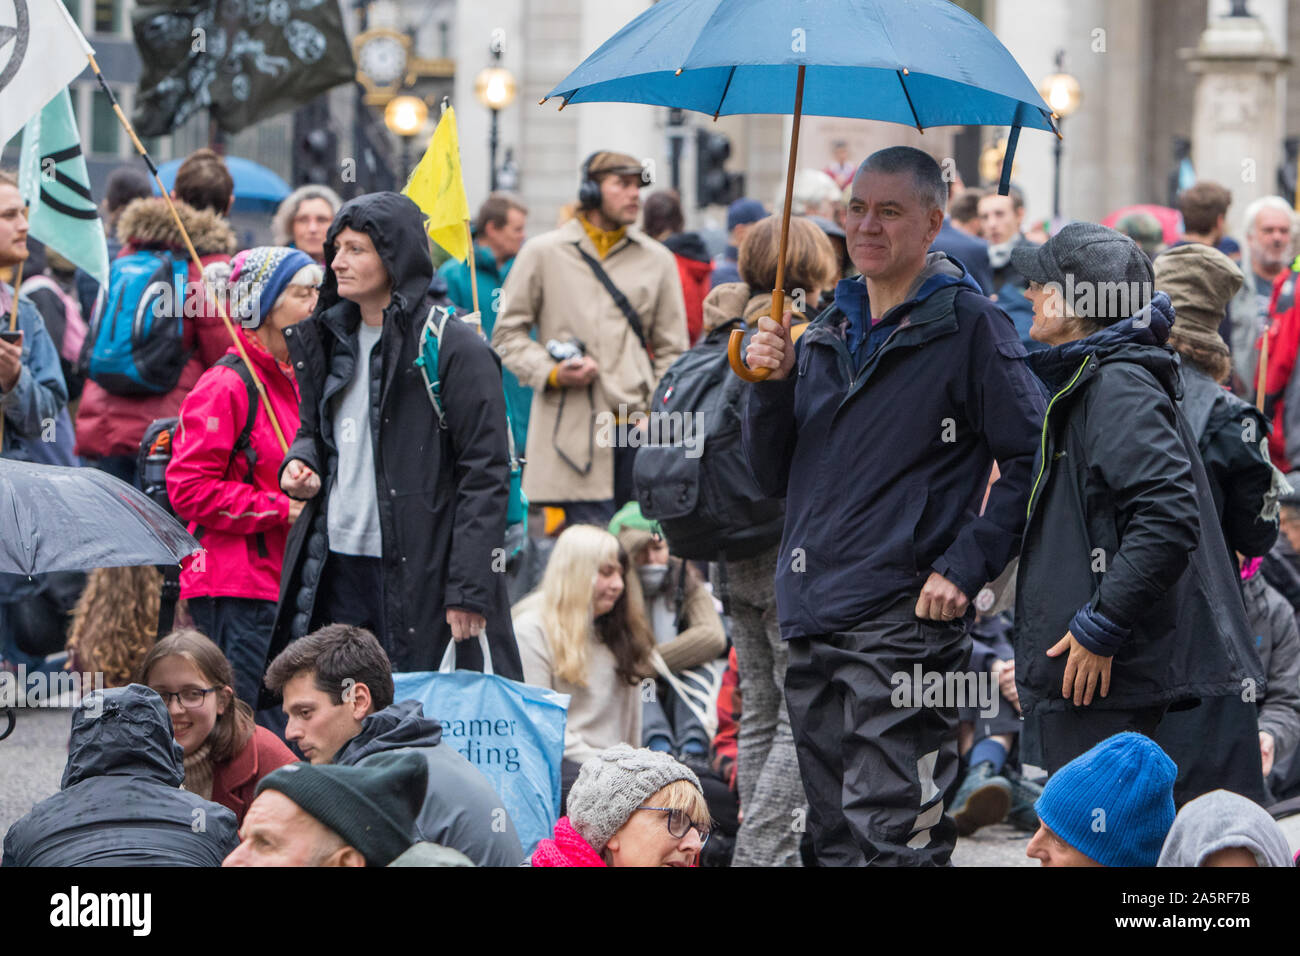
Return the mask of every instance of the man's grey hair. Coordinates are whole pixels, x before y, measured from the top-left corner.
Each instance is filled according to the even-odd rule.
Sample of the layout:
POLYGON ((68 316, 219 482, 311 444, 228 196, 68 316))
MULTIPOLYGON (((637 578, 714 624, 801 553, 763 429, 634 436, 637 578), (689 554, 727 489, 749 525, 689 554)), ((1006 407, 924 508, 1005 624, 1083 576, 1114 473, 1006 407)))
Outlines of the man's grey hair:
POLYGON ((342 204, 341 198, 329 187, 316 184, 309 184, 300 187, 292 192, 281 202, 272 219, 273 244, 279 246, 287 245, 293 238, 293 221, 302 202, 313 199, 322 199, 330 204, 333 214, 337 214, 342 204))
POLYGON ((1276 195, 1271 195, 1257 198, 1246 208, 1243 220, 1244 230, 1245 235, 1254 232, 1256 219, 1261 211, 1268 209, 1286 213, 1292 233, 1295 231, 1292 206, 1287 201, 1276 195))
POLYGON ((856 175, 860 176, 868 171, 886 174, 910 173, 914 179, 917 195, 928 208, 943 211, 947 206, 948 188, 939 165, 927 152, 908 146, 896 146, 879 150, 867 157, 860 166, 856 175))

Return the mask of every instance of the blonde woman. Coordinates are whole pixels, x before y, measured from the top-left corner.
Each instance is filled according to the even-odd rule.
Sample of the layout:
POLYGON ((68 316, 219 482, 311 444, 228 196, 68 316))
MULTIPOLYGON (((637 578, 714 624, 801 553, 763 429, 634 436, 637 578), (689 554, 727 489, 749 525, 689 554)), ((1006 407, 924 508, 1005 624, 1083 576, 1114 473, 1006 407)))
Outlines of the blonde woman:
POLYGON ((513 620, 526 682, 570 695, 562 775, 565 798, 583 762, 618 742, 638 746, 641 736, 640 680, 652 670, 647 660, 654 643, 641 608, 632 606, 624 584, 629 563, 616 538, 602 528, 575 524, 559 536, 539 588, 513 608, 513 620))

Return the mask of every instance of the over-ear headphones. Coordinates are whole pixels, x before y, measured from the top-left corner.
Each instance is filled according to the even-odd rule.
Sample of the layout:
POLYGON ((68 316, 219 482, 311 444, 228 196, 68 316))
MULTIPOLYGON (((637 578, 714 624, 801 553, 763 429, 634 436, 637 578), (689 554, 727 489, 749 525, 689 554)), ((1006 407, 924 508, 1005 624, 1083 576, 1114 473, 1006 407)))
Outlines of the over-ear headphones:
POLYGON ((599 155, 600 150, 589 155, 582 164, 582 176, 578 192, 578 199, 580 207, 584 209, 595 209, 601 205, 601 191, 600 184, 592 179, 590 173, 590 167, 595 158, 599 155))

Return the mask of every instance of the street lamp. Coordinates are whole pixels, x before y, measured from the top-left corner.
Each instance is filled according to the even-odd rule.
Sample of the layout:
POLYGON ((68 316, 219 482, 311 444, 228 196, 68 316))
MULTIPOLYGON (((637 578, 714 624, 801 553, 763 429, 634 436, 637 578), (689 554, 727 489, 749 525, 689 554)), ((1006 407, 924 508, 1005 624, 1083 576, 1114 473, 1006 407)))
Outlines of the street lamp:
POLYGON ((424 126, 427 119, 428 109, 422 99, 412 95, 403 95, 392 98, 387 105, 384 112, 385 125, 394 134, 402 138, 402 165, 404 178, 409 178, 411 171, 411 144, 414 137, 424 126))
POLYGON ((517 85, 512 73, 499 65, 504 48, 504 31, 498 27, 492 34, 490 49, 492 65, 483 69, 477 76, 475 86, 476 98, 491 112, 491 120, 489 144, 490 164, 490 191, 498 190, 498 171, 496 157, 498 142, 498 113, 512 103, 516 95, 517 85))
MULTIPOLYGON (((1058 130, 1063 128, 1064 120, 1078 109, 1082 98, 1080 86, 1076 78, 1064 71, 1064 50, 1058 50, 1054 59, 1057 72, 1045 77, 1038 88, 1043 98, 1053 110, 1053 116, 1058 122, 1058 130)), ((1054 147, 1055 165, 1053 191, 1053 218, 1056 222, 1061 217, 1060 198, 1062 140, 1059 136, 1054 147)))

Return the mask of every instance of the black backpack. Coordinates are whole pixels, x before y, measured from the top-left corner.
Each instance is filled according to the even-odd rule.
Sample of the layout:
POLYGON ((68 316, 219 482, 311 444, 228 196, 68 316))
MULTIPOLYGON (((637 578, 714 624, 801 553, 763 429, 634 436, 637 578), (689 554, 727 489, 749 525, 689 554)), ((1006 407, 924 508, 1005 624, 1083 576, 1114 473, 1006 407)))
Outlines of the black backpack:
POLYGON ((635 493, 643 515, 660 523, 673 555, 690 560, 737 560, 753 556, 779 542, 784 526, 784 500, 764 497, 751 477, 741 444, 741 403, 747 384, 731 372, 727 356, 728 337, 739 318, 713 330, 705 339, 679 357, 662 377, 652 399, 651 443, 641 446, 634 461, 635 493))
MULTIPOLYGON (((137 459, 137 471, 142 491, 170 514, 176 515, 168 496, 165 473, 172 457, 172 445, 175 429, 179 420, 176 416, 155 420, 148 426, 141 441, 137 459)), ((259 396, 250 370, 239 356, 227 353, 213 364, 235 369, 244 383, 248 393, 248 414, 245 424, 232 449, 232 457, 243 453, 247 461, 246 483, 252 484, 257 457, 251 446, 251 436, 259 408, 259 396)), ((265 536, 260 532, 257 536, 259 553, 266 556, 265 536)), ((202 536, 202 528, 196 528, 195 538, 202 536)))

